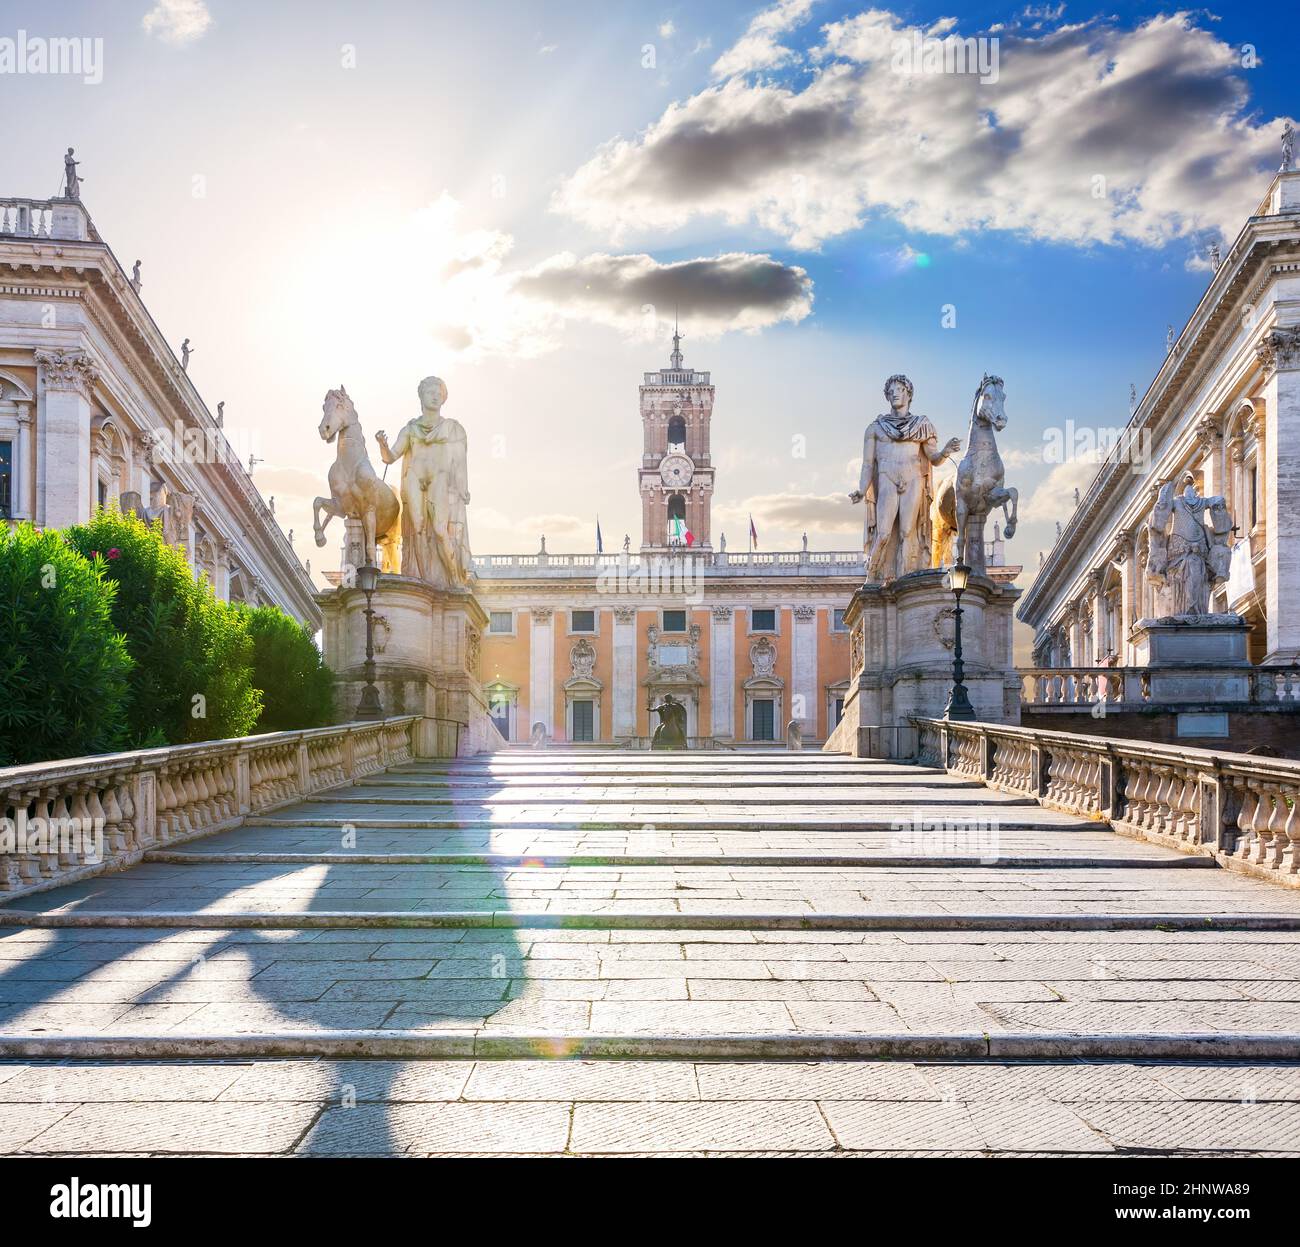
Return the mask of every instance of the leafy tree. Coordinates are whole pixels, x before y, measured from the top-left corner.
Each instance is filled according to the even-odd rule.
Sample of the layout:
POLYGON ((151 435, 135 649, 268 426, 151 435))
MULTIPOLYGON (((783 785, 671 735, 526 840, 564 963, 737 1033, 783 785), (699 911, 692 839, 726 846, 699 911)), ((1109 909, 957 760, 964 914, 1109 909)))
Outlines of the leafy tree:
POLYGON ((253 685, 262 691, 263 705, 256 731, 267 732, 325 726, 332 722, 334 706, 334 676, 314 642, 311 631, 276 607, 265 606, 243 611, 253 643, 253 685))
POLYGON ((0 733, 0 766, 115 751, 127 741, 127 692, 133 664, 113 614, 116 586, 101 563, 85 560, 57 531, 39 531, 27 522, 10 529, 0 525, 0 733))
POLYGON ((217 600, 206 578, 195 580, 182 550, 164 543, 158 521, 150 528, 134 515, 100 510, 89 523, 66 530, 67 542, 117 584, 111 615, 134 662, 126 703, 126 721, 130 748, 186 743, 244 735, 253 730, 261 710, 261 695, 252 683, 253 644, 242 612, 217 600))

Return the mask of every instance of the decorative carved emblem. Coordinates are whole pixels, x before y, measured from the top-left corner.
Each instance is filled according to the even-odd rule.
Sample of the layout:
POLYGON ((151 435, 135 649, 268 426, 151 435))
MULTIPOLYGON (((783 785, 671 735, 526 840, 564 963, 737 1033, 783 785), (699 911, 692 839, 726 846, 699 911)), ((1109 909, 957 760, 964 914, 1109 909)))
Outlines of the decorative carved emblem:
POLYGON ((613 610, 615 621, 622 624, 630 624, 635 623, 636 615, 636 608, 632 607, 615 607, 613 610))
POLYGON ((942 646, 947 649, 953 649, 955 644, 956 620, 956 607, 946 607, 938 612, 933 623, 935 633, 942 646))
POLYGON ((378 654, 383 654, 391 637, 391 626, 385 615, 375 614, 373 618, 374 650, 378 654))
POLYGON ((553 612, 553 608, 549 607, 530 607, 533 622, 549 624, 552 620, 553 612))
POLYGON ((815 618, 816 614, 816 607, 808 604, 800 604, 793 607, 793 613, 796 620, 810 620, 815 618))
POLYGON ((733 608, 728 606, 712 606, 712 618, 716 621, 722 623, 731 622, 734 612, 733 608))
POLYGON ((597 656, 595 646, 585 638, 580 638, 571 646, 570 657, 573 677, 592 677, 597 656))
POLYGON ((777 656, 776 647, 769 637, 760 637, 750 645, 750 658, 755 677, 770 677, 775 675, 775 668, 777 656))

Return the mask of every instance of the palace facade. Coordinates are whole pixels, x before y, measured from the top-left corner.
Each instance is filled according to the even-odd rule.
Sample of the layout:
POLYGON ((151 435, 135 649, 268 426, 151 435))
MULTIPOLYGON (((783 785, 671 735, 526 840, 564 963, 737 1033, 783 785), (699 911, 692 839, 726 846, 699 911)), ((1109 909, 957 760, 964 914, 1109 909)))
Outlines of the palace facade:
MULTIPOLYGON (((716 392, 709 373, 685 365, 677 335, 668 367, 645 373, 638 394, 643 447, 637 478, 641 518, 640 545, 616 553, 552 554, 542 545, 536 553, 475 557, 476 594, 489 616, 479 664, 485 695, 500 734, 513 743, 544 731, 550 741, 644 743, 657 723, 647 706, 669 692, 685 703, 692 743, 784 742, 788 722, 798 720, 806 743, 823 741, 839 722, 849 685, 850 639, 843 613, 865 573, 862 551, 800 550, 729 552, 723 536, 714 543, 712 425, 716 392)), ((1002 563, 1001 541, 990 543, 990 562, 1002 563)))
MULTIPOLYGON (((1232 575, 1213 594, 1210 611, 1240 613, 1252 626, 1248 651, 1253 664, 1284 669, 1300 665, 1300 171, 1286 169, 1275 175, 1263 201, 1217 264, 1204 295, 1176 340, 1171 338, 1166 359, 1021 601, 1018 616, 1035 629, 1034 655, 1037 668, 1125 667, 1140 662, 1133 625, 1158 613, 1146 569, 1149 542, 1148 521, 1159 485, 1192 474, 1202 495, 1225 497, 1235 526, 1232 575)), ((1291 677, 1280 673, 1259 691, 1259 701, 1293 695, 1291 677)))
POLYGON ((166 539, 183 547, 196 574, 205 572, 222 600, 276 605, 316 629, 322 620, 310 579, 217 419, 211 413, 141 300, 138 277, 129 277, 96 229, 79 197, 37 200, 0 197, 0 520, 60 528, 89 520, 96 506, 130 505, 162 518, 166 539))

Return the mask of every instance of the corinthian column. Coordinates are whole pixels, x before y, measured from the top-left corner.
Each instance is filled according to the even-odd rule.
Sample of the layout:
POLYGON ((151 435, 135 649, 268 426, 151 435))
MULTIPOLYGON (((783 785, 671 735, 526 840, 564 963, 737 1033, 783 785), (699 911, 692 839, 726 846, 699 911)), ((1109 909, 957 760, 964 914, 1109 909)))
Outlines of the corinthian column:
POLYGON ((1264 663, 1285 665, 1300 660, 1300 612, 1295 608, 1300 599, 1300 453, 1296 448, 1300 441, 1300 326, 1269 329, 1255 350, 1264 371, 1264 428, 1260 441, 1264 448, 1264 463, 1257 466, 1263 475, 1266 556, 1266 586, 1267 648, 1264 663))
POLYGON ((80 350, 36 350, 35 357, 38 368, 37 524, 43 527, 62 528, 89 520, 95 498, 91 476, 91 393, 100 373, 88 354, 80 350))

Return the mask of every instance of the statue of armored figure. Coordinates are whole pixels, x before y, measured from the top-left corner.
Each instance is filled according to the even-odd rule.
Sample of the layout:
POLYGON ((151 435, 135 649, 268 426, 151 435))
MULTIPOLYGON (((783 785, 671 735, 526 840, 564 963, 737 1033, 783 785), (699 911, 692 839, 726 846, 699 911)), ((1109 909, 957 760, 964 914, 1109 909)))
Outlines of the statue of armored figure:
POLYGON ((1225 499, 1221 496, 1203 497, 1198 493, 1193 475, 1189 472, 1182 477, 1183 493, 1175 494, 1173 480, 1160 487, 1148 522, 1149 542, 1147 573, 1155 586, 1158 617, 1196 618, 1210 615, 1210 596, 1217 585, 1227 579, 1231 560, 1230 535, 1233 527, 1225 499))
POLYGON ((883 391, 892 411, 879 416, 865 431, 860 486, 848 496, 853 503, 864 502, 864 546, 868 581, 881 582, 931 567, 930 509, 933 497, 933 469, 961 449, 960 439, 952 438, 940 448, 937 432, 928 417, 910 412, 915 389, 907 377, 897 373, 886 381, 883 391))

